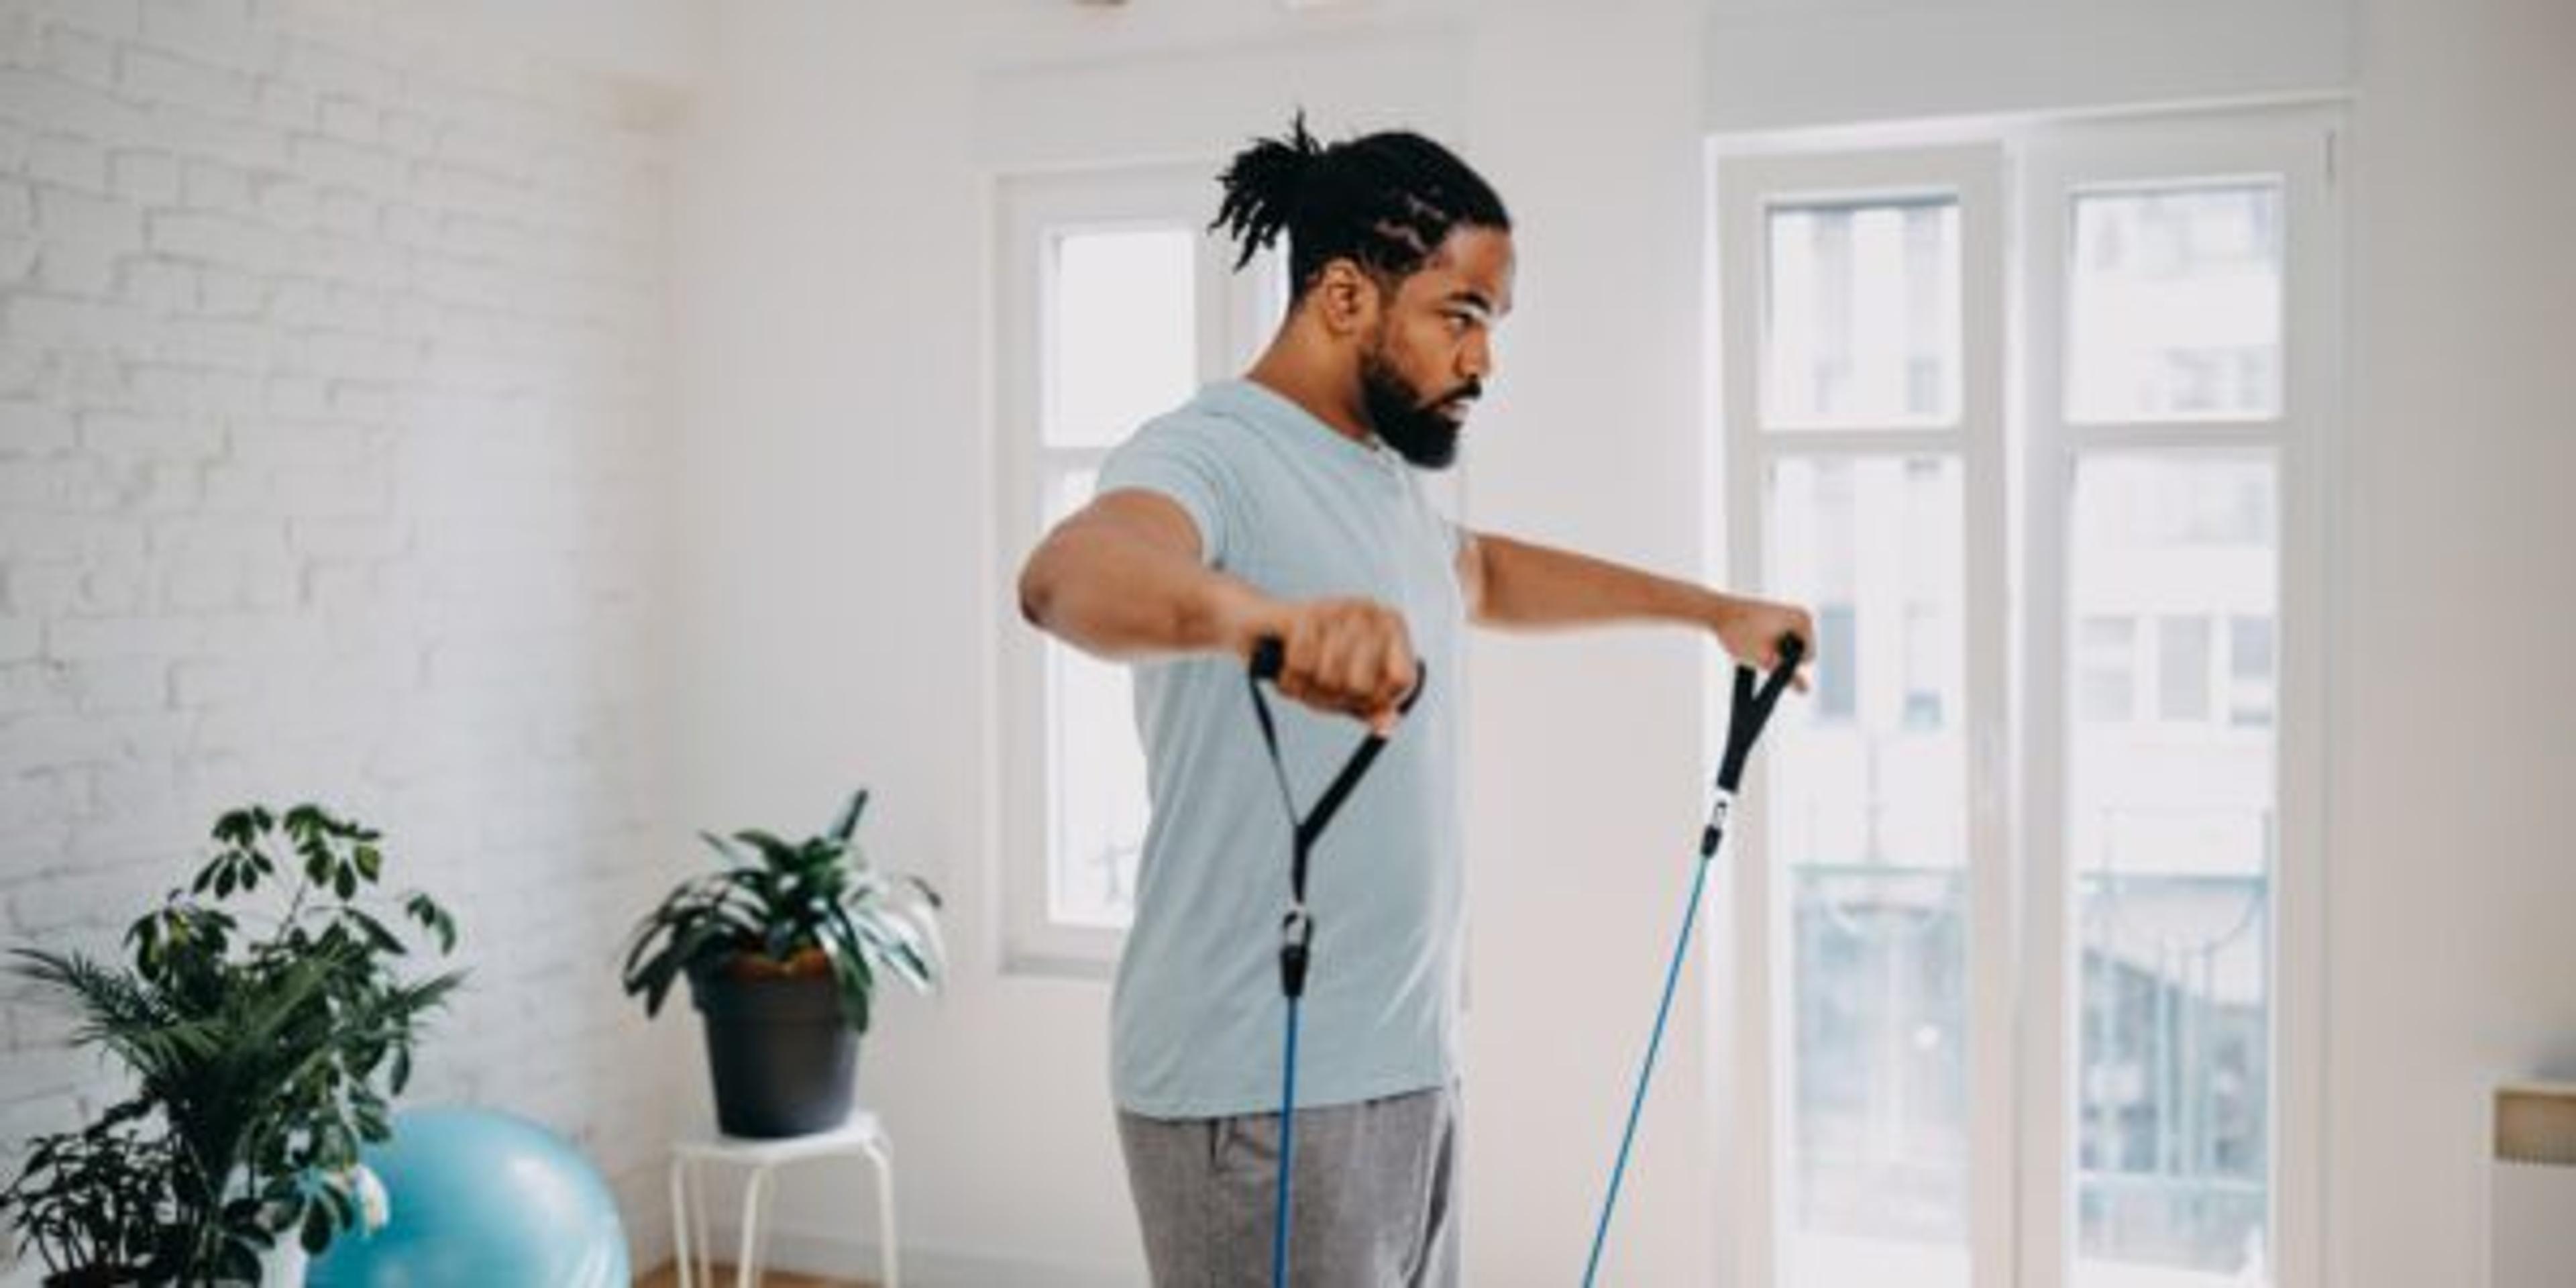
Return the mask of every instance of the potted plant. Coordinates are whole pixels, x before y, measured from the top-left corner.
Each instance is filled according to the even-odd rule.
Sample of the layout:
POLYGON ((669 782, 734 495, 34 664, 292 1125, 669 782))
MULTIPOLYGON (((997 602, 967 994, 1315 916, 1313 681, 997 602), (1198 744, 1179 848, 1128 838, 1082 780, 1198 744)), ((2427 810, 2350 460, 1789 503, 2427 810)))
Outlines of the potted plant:
POLYGON ((874 989, 887 973, 924 992, 936 990, 946 967, 936 917, 940 896, 919 877, 879 872, 852 839, 869 797, 859 789, 825 832, 793 844, 759 829, 703 838, 722 860, 719 870, 682 882, 640 920, 625 961, 623 986, 655 1016, 675 983, 685 975, 704 1026, 720 1131, 742 1137, 783 1137, 830 1129, 845 1120, 850 1109, 859 1038, 869 1027, 874 989))
MULTIPOLYGON (((411 946, 360 898, 382 878, 380 834, 309 804, 278 814, 257 806, 224 814, 212 832, 222 847, 185 890, 175 890, 126 932, 130 963, 110 964, 83 954, 20 949, 16 972, 72 1003, 82 1020, 73 1040, 107 1050, 135 1077, 136 1091, 85 1133, 42 1140, 1 1204, 47 1262, 50 1284, 258 1282, 276 1252, 321 1251, 341 1229, 367 1221, 378 1194, 358 1160, 361 1145, 389 1138, 388 1101, 405 1087, 423 1020, 460 982, 454 972, 405 981, 394 967, 411 946)), ((400 914, 451 953, 456 929, 448 912, 425 893, 404 896, 400 914)))
POLYGON ((20 1178, 0 1195, 0 1207, 11 1211, 24 1248, 33 1250, 49 1271, 44 1281, 48 1288, 81 1288, 141 1282, 172 1218, 169 1178, 175 1162, 167 1136, 148 1133, 134 1124, 146 1107, 129 1100, 82 1130, 35 1137, 20 1178))

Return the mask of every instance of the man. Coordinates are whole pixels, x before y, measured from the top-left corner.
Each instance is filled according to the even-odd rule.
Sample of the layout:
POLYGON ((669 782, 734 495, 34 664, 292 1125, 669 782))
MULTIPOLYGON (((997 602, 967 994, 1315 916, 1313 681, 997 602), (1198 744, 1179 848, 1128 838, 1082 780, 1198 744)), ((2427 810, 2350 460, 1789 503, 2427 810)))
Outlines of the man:
POLYGON ((1154 1281, 1169 1288, 1266 1283, 1274 1208, 1284 1003, 1275 959, 1288 892, 1289 824, 1244 685, 1245 660, 1264 636, 1285 642, 1276 691, 1313 712, 1282 706, 1278 740, 1289 778, 1310 799, 1340 766, 1365 722, 1393 739, 1315 848, 1307 897, 1317 924, 1300 1041, 1292 1245, 1300 1285, 1453 1285, 1458 1273, 1455 1021, 1462 895, 1457 789, 1462 624, 1520 628, 1659 619, 1709 630, 1735 658, 1769 670, 1784 634, 1813 642, 1807 613, 1452 524, 1427 504, 1413 471, 1450 465, 1470 408, 1493 373, 1492 330, 1511 307, 1514 260, 1508 215, 1490 187, 1446 148, 1410 132, 1378 133, 1323 147, 1299 119, 1285 138, 1260 141, 1232 160, 1218 223, 1242 244, 1237 267, 1285 233, 1293 295, 1285 320, 1250 372, 1147 424, 1105 462, 1095 501, 1054 528, 1027 560, 1018 589, 1027 620, 1091 654, 1132 661, 1153 804, 1132 925, 1113 1001, 1113 1087, 1126 1162, 1154 1281), (1396 733, 1399 705, 1428 669, 1428 687, 1396 733))

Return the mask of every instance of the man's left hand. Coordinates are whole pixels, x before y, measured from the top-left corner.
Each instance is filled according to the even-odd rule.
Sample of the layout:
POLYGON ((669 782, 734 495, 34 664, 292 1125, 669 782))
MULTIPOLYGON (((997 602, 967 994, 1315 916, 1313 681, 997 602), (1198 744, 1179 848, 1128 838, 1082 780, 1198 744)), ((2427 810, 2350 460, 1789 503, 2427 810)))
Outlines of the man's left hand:
POLYGON ((1810 688, 1809 672, 1817 655, 1812 618, 1808 610, 1792 605, 1750 598, 1730 598, 1712 626, 1729 654, 1738 662, 1767 673, 1780 665, 1779 644, 1784 637, 1795 636, 1802 645, 1801 665, 1793 683, 1801 694, 1810 688))

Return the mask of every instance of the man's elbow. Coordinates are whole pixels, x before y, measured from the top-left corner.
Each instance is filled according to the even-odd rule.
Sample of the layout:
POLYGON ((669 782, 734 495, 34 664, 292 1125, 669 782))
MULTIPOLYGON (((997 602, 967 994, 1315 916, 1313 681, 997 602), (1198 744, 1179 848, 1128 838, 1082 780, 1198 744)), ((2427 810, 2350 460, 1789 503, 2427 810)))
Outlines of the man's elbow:
POLYGON ((1017 594, 1020 613, 1025 623, 1044 630, 1048 623, 1056 586, 1056 578, 1052 564, 1048 558, 1049 546, 1044 543, 1025 560, 1017 582, 1017 594))

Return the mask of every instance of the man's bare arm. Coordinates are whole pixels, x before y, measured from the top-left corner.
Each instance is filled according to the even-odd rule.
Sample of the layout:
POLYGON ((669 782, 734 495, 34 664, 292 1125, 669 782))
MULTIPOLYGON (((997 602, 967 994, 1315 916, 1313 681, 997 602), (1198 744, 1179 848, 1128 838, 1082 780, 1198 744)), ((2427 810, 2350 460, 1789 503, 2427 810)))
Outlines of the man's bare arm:
POLYGON ((1668 622, 1695 625, 1717 634, 1732 656, 1766 670, 1778 664, 1777 643, 1783 635, 1796 635, 1813 657, 1813 626, 1808 612, 1797 607, 1736 595, 1579 553, 1486 533, 1467 533, 1458 557, 1458 574, 1472 620, 1482 626, 1510 629, 1539 629, 1630 622, 1668 622))
POLYGON ((1022 616, 1032 624, 1098 657, 1123 660, 1173 653, 1213 651, 1248 652, 1262 597, 1246 584, 1203 565, 1199 531, 1179 504, 1147 490, 1124 489, 1105 493, 1051 530, 1026 560, 1017 585, 1022 616))
POLYGON ((1021 613, 1033 625, 1100 658, 1127 660, 1182 653, 1224 652, 1247 657, 1259 638, 1276 637, 1284 643, 1284 663, 1276 687, 1291 699, 1391 728, 1397 705, 1416 682, 1416 664, 1405 622, 1386 605, 1359 599, 1278 600, 1201 562, 1202 538, 1185 509, 1167 497, 1141 489, 1112 489, 1057 526, 1028 557, 1018 582, 1021 613))

